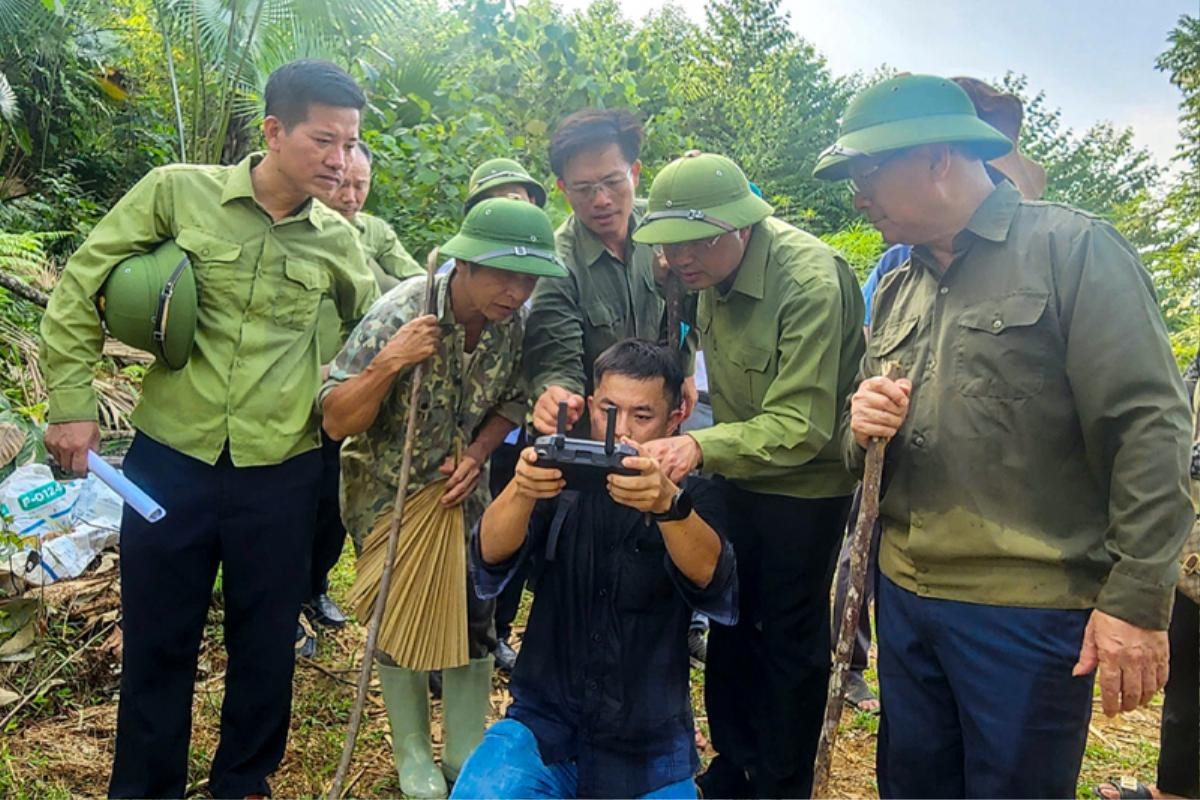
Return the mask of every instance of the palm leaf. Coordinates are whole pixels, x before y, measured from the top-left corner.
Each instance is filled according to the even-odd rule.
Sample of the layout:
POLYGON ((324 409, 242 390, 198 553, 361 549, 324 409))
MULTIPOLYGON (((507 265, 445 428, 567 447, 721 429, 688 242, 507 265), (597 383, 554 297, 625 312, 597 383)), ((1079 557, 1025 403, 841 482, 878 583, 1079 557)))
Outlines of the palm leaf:
POLYGON ((19 107, 17 97, 4 73, 0 71, 0 117, 7 121, 11 122, 16 118, 19 111, 19 107))

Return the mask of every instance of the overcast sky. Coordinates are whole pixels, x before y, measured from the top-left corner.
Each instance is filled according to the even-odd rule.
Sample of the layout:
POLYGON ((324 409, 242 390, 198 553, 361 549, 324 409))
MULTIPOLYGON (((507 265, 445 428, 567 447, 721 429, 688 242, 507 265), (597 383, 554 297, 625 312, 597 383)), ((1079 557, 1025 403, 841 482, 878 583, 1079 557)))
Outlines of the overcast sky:
MULTIPOLYGON (((1200 0, 874 0, 783 0, 782 6, 790 15, 792 28, 825 55, 833 73, 870 72, 885 63, 899 70, 994 79, 1011 70, 1028 76, 1030 90, 1045 90, 1048 107, 1062 109, 1064 121, 1079 134, 1099 119, 1134 128, 1136 142, 1150 149, 1159 162, 1166 165, 1177 144, 1179 92, 1153 64, 1166 45, 1166 36, 1183 13, 1197 14, 1200 0)), ((637 19, 668 0, 619 0, 627 16, 637 19)), ((703 20, 703 0, 672 0, 698 21, 703 20)), ((585 8, 590 0, 554 0, 567 9, 585 8)))

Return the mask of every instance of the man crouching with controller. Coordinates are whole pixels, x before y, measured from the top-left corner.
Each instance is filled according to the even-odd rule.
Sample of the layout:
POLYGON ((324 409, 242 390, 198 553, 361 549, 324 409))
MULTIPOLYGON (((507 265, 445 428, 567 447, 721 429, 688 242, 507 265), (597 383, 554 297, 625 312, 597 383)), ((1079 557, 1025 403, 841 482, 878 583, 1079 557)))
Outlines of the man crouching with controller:
POLYGON ((569 486, 558 469, 539 468, 533 447, 523 450, 514 477, 487 510, 473 535, 471 553, 478 595, 497 596, 524 560, 531 559, 535 599, 510 687, 513 700, 505 719, 494 724, 464 766, 451 798, 697 797, 692 777, 698 766, 689 693, 688 628, 693 608, 724 625, 737 622, 736 571, 733 550, 724 535, 722 486, 691 475, 676 487, 653 459, 642 455, 638 443, 671 435, 679 425, 683 372, 676 353, 647 341, 629 338, 610 347, 594 363, 594 395, 588 399, 592 438, 603 441, 614 407, 617 438, 640 452, 622 464, 638 472, 569 486))

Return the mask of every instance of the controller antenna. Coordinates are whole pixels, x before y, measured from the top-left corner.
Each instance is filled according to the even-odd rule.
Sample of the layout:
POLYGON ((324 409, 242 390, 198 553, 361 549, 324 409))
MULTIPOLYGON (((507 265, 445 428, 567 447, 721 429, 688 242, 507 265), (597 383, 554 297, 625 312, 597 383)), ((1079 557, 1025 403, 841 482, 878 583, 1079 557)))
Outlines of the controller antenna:
POLYGON ((611 456, 615 451, 615 433, 617 410, 616 406, 611 406, 606 410, 607 420, 605 442, 605 451, 606 455, 611 456))
POLYGON ((561 448, 565 445, 565 441, 567 428, 568 406, 566 402, 559 402, 557 413, 555 444, 556 447, 561 448))

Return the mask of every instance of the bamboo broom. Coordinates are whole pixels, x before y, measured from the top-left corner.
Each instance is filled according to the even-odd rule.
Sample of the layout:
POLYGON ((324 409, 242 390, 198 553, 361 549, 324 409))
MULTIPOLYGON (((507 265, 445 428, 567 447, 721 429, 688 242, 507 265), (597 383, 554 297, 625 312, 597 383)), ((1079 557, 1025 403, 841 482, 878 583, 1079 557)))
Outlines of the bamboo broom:
MULTIPOLYGON (((467 630, 465 607, 466 580, 465 533, 462 507, 444 508, 439 502, 445 490, 446 480, 437 480, 411 495, 406 502, 405 516, 400 529, 395 569, 377 641, 377 648, 392 658, 397 665, 408 669, 424 671, 462 666, 468 663, 467 630)), ((367 539, 357 565, 357 576, 347 599, 360 618, 365 618, 378 600, 391 516, 390 510, 381 515, 367 539)))
MULTIPOLYGON (((814 765, 814 776, 811 798, 827 798, 832 753, 836 740, 845 694, 845 677, 848 671, 854 637, 858 624, 867 573, 868 559, 872 531, 878 516, 885 441, 873 438, 866 455, 859 512, 851 537, 848 587, 844 615, 840 622, 833 667, 831 672, 824 718, 814 765)), ((903 375, 899 362, 889 361, 884 364, 883 376, 895 380, 903 375)))
MULTIPOLYGON (((424 361, 414 368, 400 472, 387 541, 387 551, 380 577, 379 589, 369 625, 357 686, 357 690, 344 746, 329 794, 330 800, 341 800, 344 785, 361 723, 379 630, 388 597, 399 537, 400 524, 403 517, 411 465, 420 387, 424 373, 424 361)), ((430 313, 436 313, 434 302, 434 279, 438 262, 438 251, 435 247, 427 256, 426 310, 430 313)))

